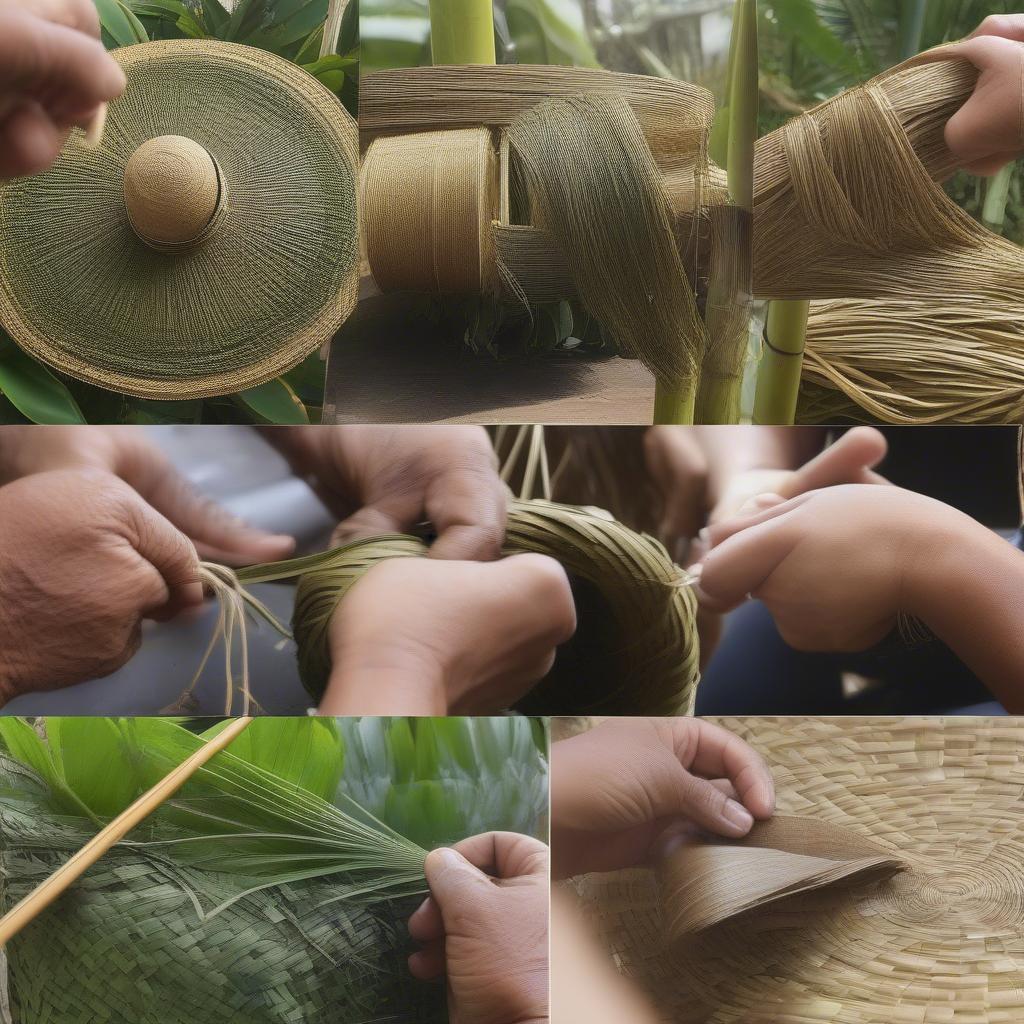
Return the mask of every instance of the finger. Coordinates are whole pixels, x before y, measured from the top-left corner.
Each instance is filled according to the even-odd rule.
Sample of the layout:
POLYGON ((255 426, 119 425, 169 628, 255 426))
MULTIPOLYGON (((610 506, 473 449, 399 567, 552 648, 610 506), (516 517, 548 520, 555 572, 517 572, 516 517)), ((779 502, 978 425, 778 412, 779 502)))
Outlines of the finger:
POLYGON ((736 516, 711 525, 702 533, 702 539, 709 552, 734 535, 792 511, 808 501, 813 492, 805 493, 779 503, 772 499, 778 496, 766 495, 763 506, 751 509, 747 514, 736 516))
POLYGON ((3 76, 6 89, 28 96, 46 95, 54 98, 46 104, 52 111, 59 111, 71 117, 80 116, 121 95, 126 85, 125 73, 98 40, 74 29, 29 17, 30 24, 21 25, 24 44, 7 50, 3 76))
POLYGON ((273 534, 250 526, 217 503, 198 494, 176 470, 168 466, 163 483, 150 499, 151 505, 193 540, 200 556, 205 560, 236 566, 275 561, 289 557, 295 551, 294 537, 273 534))
POLYGON ((404 517, 400 517, 383 506, 367 505, 337 525, 332 535, 331 542, 332 546, 339 546, 361 540, 395 534, 405 534, 413 524, 404 522, 404 517))
POLYGON ((456 932, 465 920, 476 919, 495 891, 493 881, 454 849, 440 848, 429 852, 424 863, 424 870, 432 895, 439 907, 447 935, 456 932))
MULTIPOLYGON (((787 512, 739 532, 715 547, 704 559, 699 583, 694 588, 701 605, 713 611, 725 612, 735 607, 760 588, 792 550, 795 542, 788 529, 787 512)), ((787 506, 780 506, 764 514, 770 515, 787 506)))
POLYGON ((20 0, 23 9, 41 19, 85 33, 97 39, 100 39, 100 25, 97 8, 91 0, 20 0))
POLYGON ((855 427, 846 433, 833 444, 792 474, 788 480, 780 483, 778 490, 783 497, 790 498, 805 492, 845 483, 860 482, 864 472, 877 466, 887 454, 888 446, 884 434, 872 427, 855 427))
POLYGON ((199 605, 203 602, 203 592, 199 577, 199 560, 194 544, 164 517, 138 498, 130 507, 135 533, 135 545, 137 552, 155 568, 163 579, 167 589, 167 599, 156 607, 147 607, 142 610, 150 617, 170 618, 187 608, 199 605))
POLYGON ((786 503, 789 499, 771 492, 757 495, 751 498, 741 506, 736 515, 742 517, 751 517, 756 516, 765 511, 786 503))
POLYGON ((665 781, 672 785, 672 792, 657 802, 660 818, 671 814, 682 815, 689 821, 716 834, 736 838, 746 835, 754 825, 754 818, 749 810, 710 781, 691 774, 680 765, 678 773, 665 781))
MULTIPOLYGON (((728 796, 732 796, 727 787, 731 786, 740 802, 758 819, 770 817, 775 807, 774 783, 767 765, 761 755, 738 736, 719 726, 701 719, 696 720, 698 742, 688 769, 709 779, 728 796)), ((691 731, 693 727, 683 720, 677 722, 679 730, 691 731)))
POLYGON ((947 122, 944 131, 946 145, 961 166, 982 164, 1003 153, 1019 153, 1024 145, 1022 138, 1021 88, 1024 83, 1024 48, 1020 43, 984 34, 947 48, 950 54, 970 61, 982 73, 971 97, 947 122), (1014 88, 1008 80, 1014 74, 1019 78, 1014 88))
POLYGON ((496 472, 489 468, 468 468, 447 473, 432 481, 425 496, 425 512, 438 533, 429 553, 431 557, 455 560, 491 561, 500 557, 507 524, 507 497, 496 472))
POLYGON ((993 155, 965 165, 963 169, 973 175, 980 177, 991 177, 999 173, 1006 165, 1015 161, 1019 155, 1015 152, 1009 152, 993 155))
POLYGON ((444 948, 442 944, 438 943, 413 953, 408 957, 408 964, 410 972, 417 980, 429 981, 439 977, 445 973, 446 966, 444 948))
POLYGON ((513 832, 489 832, 463 840, 455 845, 453 849, 475 867, 491 876, 504 879, 532 875, 546 876, 548 870, 549 850, 544 843, 532 837, 513 832))
POLYGON ((967 38, 969 39, 984 35, 993 36, 1024 42, 1024 14, 1010 14, 1000 15, 994 14, 986 17, 978 27, 967 38))
POLYGON ((0 178, 13 178, 42 173, 50 167, 58 156, 66 138, 38 103, 25 100, 14 109, 0 127, 0 178))
POLYGON ((432 897, 427 897, 409 918, 408 927, 410 935, 416 941, 425 943, 430 942, 442 937, 444 933, 442 916, 438 904, 432 897))

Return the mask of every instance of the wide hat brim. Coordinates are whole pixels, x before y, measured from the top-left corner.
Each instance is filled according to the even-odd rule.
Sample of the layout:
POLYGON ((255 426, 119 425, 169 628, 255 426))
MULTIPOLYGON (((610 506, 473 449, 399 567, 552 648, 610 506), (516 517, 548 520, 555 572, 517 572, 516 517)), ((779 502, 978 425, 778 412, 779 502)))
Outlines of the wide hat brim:
POLYGON ((305 71, 286 60, 247 46, 204 40, 143 43, 113 52, 129 80, 124 95, 111 105, 102 145, 91 150, 77 132, 51 170, 41 176, 9 182, 0 191, 0 321, 29 354, 80 380, 139 397, 162 399, 202 398, 256 387, 288 370, 328 341, 354 307, 358 285, 357 127, 338 99, 305 71), (130 157, 146 140, 167 135, 185 136, 205 148, 216 162, 224 183, 224 213, 215 233, 196 250, 173 253, 156 251, 138 237, 130 222, 124 196, 124 169, 130 157))

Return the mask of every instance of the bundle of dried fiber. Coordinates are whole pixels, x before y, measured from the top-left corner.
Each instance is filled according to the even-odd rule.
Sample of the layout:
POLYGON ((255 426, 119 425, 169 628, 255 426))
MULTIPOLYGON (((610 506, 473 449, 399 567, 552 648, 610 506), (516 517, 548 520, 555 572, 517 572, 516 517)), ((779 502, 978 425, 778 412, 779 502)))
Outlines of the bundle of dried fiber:
POLYGON ((943 303, 952 295, 1021 306, 1024 301, 1024 251, 987 230, 956 205, 935 182, 953 171, 954 161, 943 140, 944 123, 972 93, 978 72, 965 61, 925 55, 899 66, 857 88, 850 89, 798 117, 760 141, 757 148, 755 191, 754 286, 757 296, 776 299, 889 298, 931 297, 943 303))
POLYGON ((896 424, 1019 422, 1024 416, 1024 321, 1021 304, 987 301, 971 296, 937 303, 928 299, 854 300, 812 303, 797 422, 878 421, 896 424))

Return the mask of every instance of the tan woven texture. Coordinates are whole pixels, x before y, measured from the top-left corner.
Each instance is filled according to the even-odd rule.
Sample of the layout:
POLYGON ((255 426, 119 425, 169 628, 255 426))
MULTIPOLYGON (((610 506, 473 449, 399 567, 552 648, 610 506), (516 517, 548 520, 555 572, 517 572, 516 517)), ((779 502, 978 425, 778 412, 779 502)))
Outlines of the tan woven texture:
POLYGON ((711 191, 707 143, 714 106, 708 91, 684 83, 584 69, 522 66, 409 68, 376 73, 363 80, 359 127, 366 152, 361 171, 365 252, 380 287, 451 293, 482 291, 527 304, 577 297, 628 355, 644 362, 661 382, 675 388, 697 376, 708 338, 698 307, 702 265, 713 244, 704 206, 710 195, 723 202, 723 190, 711 191))
POLYGON ((111 106, 101 147, 91 150, 77 133, 49 173, 5 184, 0 193, 0 318, 15 340, 31 354, 79 379, 128 394, 163 399, 206 397, 255 387, 291 368, 330 338, 354 306, 358 284, 356 167, 358 142, 355 124, 335 96, 299 67, 270 53, 232 44, 206 40, 153 42, 114 51, 129 81, 124 96, 111 106))
MULTIPOLYGON (((557 559, 574 580, 579 622, 578 635, 560 651, 553 670, 516 705, 523 713, 554 715, 568 713, 625 714, 639 710, 652 714, 691 714, 699 672, 699 639, 695 625, 696 599, 684 571, 675 565, 659 541, 626 527, 599 509, 574 507, 536 499, 511 502, 504 554, 541 553, 557 559)), ((329 624, 335 609, 366 571, 387 558, 425 556, 427 543, 414 536, 389 535, 351 543, 319 555, 239 570, 237 577, 244 584, 299 578, 292 624, 302 681, 314 699, 321 699, 330 673, 329 624)))
MULTIPOLYGON (((796 894, 723 921, 688 941, 667 944, 665 927, 671 892, 650 871, 584 877, 576 882, 584 909, 600 929, 619 966, 647 991, 665 1021, 725 1024, 1008 1024, 1024 1019, 1024 730, 1012 719, 749 719, 716 720, 761 751, 774 773, 779 812, 848 831, 906 866, 887 880, 846 878, 842 884, 796 894)), ((735 879, 736 893, 748 889, 760 866, 735 879)))
POLYGON ((803 389, 797 416, 799 422, 880 421, 897 424, 1015 422, 1024 414, 1024 250, 980 225, 949 198, 938 184, 956 168, 944 140, 944 125, 974 90, 978 73, 968 62, 924 55, 829 100, 758 142, 756 157, 754 267, 755 292, 762 297, 811 299, 803 389))

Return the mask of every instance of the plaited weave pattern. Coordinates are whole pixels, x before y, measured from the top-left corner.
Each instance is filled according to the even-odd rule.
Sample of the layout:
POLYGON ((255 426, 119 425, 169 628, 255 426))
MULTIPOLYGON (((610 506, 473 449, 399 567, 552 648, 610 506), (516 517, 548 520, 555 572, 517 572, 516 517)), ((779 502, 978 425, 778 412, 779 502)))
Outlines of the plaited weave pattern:
POLYGON ((648 991, 666 1022, 806 1024, 1011 1024, 1024 1015, 1024 732, 1012 719, 746 719, 716 720, 750 743, 766 757, 775 778, 779 812, 849 829, 902 861, 907 867, 887 880, 795 895, 702 931, 698 941, 666 949, 663 928, 664 893, 652 871, 589 876, 578 881, 585 909, 599 927, 621 967, 648 991))

